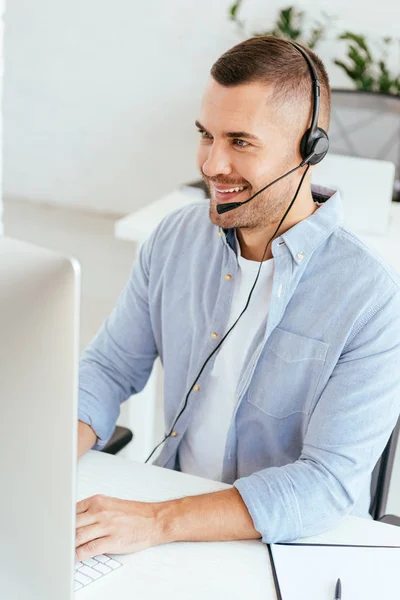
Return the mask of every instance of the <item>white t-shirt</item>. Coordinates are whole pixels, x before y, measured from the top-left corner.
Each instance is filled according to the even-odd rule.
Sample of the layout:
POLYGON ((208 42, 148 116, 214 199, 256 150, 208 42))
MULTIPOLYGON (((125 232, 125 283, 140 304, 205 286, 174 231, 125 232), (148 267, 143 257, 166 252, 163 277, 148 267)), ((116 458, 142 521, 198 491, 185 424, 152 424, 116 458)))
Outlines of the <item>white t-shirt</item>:
MULTIPOLYGON (((236 404, 236 390, 244 361, 252 341, 260 327, 265 329, 269 308, 272 289, 274 261, 271 259, 264 262, 247 310, 223 343, 217 354, 213 368, 206 386, 202 385, 203 396, 180 444, 179 453, 181 471, 186 473, 221 481, 224 455, 227 436, 236 404)), ((260 263, 242 258, 239 248, 238 261, 239 266, 229 320, 226 332, 231 327, 245 307, 251 289, 255 281, 260 263)))

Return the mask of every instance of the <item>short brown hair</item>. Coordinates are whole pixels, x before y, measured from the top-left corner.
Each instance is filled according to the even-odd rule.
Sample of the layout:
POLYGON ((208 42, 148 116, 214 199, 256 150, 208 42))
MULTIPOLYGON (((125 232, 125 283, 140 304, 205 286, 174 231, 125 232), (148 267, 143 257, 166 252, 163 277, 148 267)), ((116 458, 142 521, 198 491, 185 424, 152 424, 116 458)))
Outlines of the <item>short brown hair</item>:
MULTIPOLYGON (((272 86, 273 94, 273 104, 277 107, 283 104, 292 104, 298 107, 303 105, 305 114, 309 114, 309 121, 298 124, 304 127, 304 131, 310 126, 312 112, 313 94, 309 68, 305 59, 288 41, 274 36, 260 36, 248 39, 236 45, 224 53, 213 65, 210 72, 215 81, 224 86, 231 86, 249 83, 261 82, 272 86)), ((311 50, 303 45, 299 44, 308 54, 313 62, 320 81, 320 101, 319 126, 327 131, 329 127, 331 104, 330 84, 326 69, 321 59, 311 50)))

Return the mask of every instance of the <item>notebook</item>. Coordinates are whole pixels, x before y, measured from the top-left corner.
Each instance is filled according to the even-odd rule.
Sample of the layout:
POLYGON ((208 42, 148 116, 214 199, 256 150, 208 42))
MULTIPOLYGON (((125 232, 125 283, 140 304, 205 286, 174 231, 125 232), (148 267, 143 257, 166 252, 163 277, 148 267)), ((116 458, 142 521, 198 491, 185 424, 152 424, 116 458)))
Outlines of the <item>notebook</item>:
POLYGON ((269 552, 276 590, 277 600, 335 600, 336 579, 340 578, 342 589, 342 600, 391 600, 400 597, 400 547, 392 546, 352 546, 316 544, 270 544, 269 552))

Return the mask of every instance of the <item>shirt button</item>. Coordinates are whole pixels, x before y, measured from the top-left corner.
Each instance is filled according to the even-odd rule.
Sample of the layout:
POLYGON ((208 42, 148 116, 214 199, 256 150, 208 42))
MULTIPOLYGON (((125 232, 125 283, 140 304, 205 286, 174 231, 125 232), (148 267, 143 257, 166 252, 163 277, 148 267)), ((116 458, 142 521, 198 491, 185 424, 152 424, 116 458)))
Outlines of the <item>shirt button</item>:
POLYGON ((171 433, 171 437, 176 437, 178 436, 178 432, 176 431, 172 431, 171 433))
POLYGON ((218 231, 218 235, 221 236, 222 236, 222 231, 219 227, 218 231))
POLYGON ((297 261, 298 260, 300 261, 303 260, 304 256, 304 253, 302 252, 300 252, 296 254, 297 261))
POLYGON ((193 388, 194 391, 200 391, 200 387, 197 383, 193 388))
POLYGON ((232 275, 230 274, 226 274, 225 277, 226 280, 228 281, 232 279, 232 275))
POLYGON ((211 333, 211 338, 214 339, 216 339, 218 337, 218 333, 214 332, 211 333))

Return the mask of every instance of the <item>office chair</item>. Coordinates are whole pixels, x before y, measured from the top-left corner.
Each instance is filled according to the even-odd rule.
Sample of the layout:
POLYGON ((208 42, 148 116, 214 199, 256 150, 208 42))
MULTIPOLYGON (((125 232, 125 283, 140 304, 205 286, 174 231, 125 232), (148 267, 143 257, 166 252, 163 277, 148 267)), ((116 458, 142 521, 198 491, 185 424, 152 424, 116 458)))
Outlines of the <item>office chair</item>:
POLYGON ((371 502, 369 511, 374 520, 394 525, 400 526, 400 517, 398 516, 385 514, 390 482, 399 434, 400 428, 400 417, 395 427, 380 458, 377 463, 372 473, 371 482, 371 502))
POLYGON ((125 427, 117 426, 116 427, 113 434, 106 446, 101 450, 102 452, 115 455, 121 450, 133 439, 133 434, 131 430, 125 427))

